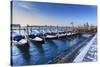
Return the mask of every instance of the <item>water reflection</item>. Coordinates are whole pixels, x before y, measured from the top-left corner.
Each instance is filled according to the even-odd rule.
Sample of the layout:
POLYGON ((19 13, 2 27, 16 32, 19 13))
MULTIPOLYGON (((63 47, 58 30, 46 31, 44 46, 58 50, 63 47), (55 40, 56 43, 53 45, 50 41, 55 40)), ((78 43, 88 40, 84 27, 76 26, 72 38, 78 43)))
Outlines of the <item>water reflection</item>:
POLYGON ((17 46, 18 50, 19 49, 22 56, 25 61, 26 66, 30 60, 29 48, 29 44, 28 46, 17 46))
POLYGON ((40 57, 41 58, 37 61, 40 61, 36 64, 43 64, 45 61, 45 53, 43 52, 45 52, 43 48, 43 45, 38 43, 39 44, 35 43, 34 43, 36 47, 36 49, 37 49, 39 53, 38 54, 40 57))
POLYGON ((57 50, 58 46, 52 41, 54 40, 46 40, 44 44, 43 45, 43 46, 45 53, 46 62, 45 63, 49 62, 47 61, 50 60, 56 56, 57 54, 57 50))

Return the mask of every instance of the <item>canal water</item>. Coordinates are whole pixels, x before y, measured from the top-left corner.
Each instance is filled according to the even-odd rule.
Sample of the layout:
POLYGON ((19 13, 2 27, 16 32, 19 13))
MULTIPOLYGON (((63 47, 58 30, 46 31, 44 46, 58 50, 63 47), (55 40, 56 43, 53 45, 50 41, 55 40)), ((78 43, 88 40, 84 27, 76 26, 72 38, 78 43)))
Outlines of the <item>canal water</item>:
POLYGON ((26 48, 19 48, 12 44, 11 49, 11 63, 13 66, 26 65, 32 65, 43 64, 47 64, 48 62, 49 61, 53 59, 57 56, 61 54, 63 52, 71 47, 73 47, 76 43, 81 42, 79 41, 83 39, 84 40, 90 37, 80 36, 79 38, 78 36, 76 37, 62 39, 52 40, 46 40, 44 44, 36 44, 30 41, 29 42, 29 46, 31 47, 24 49, 26 48))

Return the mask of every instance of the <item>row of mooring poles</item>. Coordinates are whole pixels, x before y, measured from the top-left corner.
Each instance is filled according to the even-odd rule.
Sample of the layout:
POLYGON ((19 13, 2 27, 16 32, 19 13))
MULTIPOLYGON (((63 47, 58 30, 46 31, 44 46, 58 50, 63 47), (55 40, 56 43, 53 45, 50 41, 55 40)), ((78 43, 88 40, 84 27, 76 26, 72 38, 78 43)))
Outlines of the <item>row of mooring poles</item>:
MULTIPOLYGON (((28 34, 31 32, 32 32, 33 28, 34 27, 34 29, 37 29, 40 33, 41 31, 44 32, 42 31, 48 32, 48 27, 49 29, 49 31, 55 31, 53 32, 57 31, 57 33, 60 31, 66 31, 67 33, 67 27, 60 26, 56 25, 58 26, 50 26, 44 25, 46 26, 31 26, 27 25, 26 28, 25 28, 28 34), (29 31, 30 31, 30 32, 29 33, 29 31)), ((20 24, 15 25, 17 24, 11 26, 13 29, 13 27, 17 27, 17 30, 18 28, 20 35, 21 33, 21 28, 20 24)), ((74 33, 74 26, 72 21, 71 25, 72 23, 72 30, 74 33)))
MULTIPOLYGON (((32 33, 32 30, 35 29, 39 31, 40 32, 48 32, 48 30, 51 32, 55 32, 56 31, 58 35, 59 31, 65 31, 67 34, 67 27, 60 26, 62 27, 58 26, 46 26, 48 25, 42 26, 31 26, 27 25, 27 29, 26 27, 28 35, 29 33, 29 29, 32 33), (34 27, 35 28, 33 28, 33 27, 34 27)), ((70 27, 74 33, 74 27, 72 23, 72 27, 70 27)))
POLYGON ((13 31, 14 30, 18 30, 19 34, 21 34, 21 28, 20 24, 11 24, 11 30, 13 31))

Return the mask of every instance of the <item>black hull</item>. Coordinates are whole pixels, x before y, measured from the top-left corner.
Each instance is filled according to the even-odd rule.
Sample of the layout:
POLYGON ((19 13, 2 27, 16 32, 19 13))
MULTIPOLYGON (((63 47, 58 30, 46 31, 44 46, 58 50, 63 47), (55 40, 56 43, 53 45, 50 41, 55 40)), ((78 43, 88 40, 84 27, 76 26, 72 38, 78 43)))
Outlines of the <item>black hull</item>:
POLYGON ((31 40, 30 41, 36 44, 43 44, 44 42, 44 40, 41 41, 31 40))
POLYGON ((65 36, 58 36, 59 39, 66 38, 66 34, 65 36))
POLYGON ((29 46, 28 42, 24 44, 17 44, 15 45, 19 48, 27 48, 25 49, 29 48, 29 46))
POLYGON ((49 40, 54 39, 58 39, 58 37, 49 37, 51 38, 47 37, 44 39, 49 40))

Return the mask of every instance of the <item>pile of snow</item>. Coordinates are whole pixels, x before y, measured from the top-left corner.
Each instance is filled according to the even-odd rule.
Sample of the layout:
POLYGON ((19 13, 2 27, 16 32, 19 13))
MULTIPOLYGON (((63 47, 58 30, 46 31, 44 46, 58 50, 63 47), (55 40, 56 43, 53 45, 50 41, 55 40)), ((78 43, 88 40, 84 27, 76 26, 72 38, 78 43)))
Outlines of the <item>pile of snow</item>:
POLYGON ((38 41, 42 41, 43 39, 39 37, 35 37, 35 38, 31 40, 38 41))
POLYGON ((12 40, 12 43, 22 45, 27 43, 27 40, 26 39, 22 39, 19 41, 12 40))
POLYGON ((71 35, 71 33, 67 33, 67 35, 71 35))
POLYGON ((57 36, 66 36, 66 34, 60 34, 57 36))
POLYGON ((13 40, 11 42, 15 44, 17 44, 17 41, 13 40))
POLYGON ((23 44, 27 43, 27 40, 25 39, 21 39, 19 42, 19 44, 23 44))
POLYGON ((56 35, 48 35, 45 37, 50 38, 56 37, 56 35))
POLYGON ((71 33, 72 35, 76 33, 71 33))

